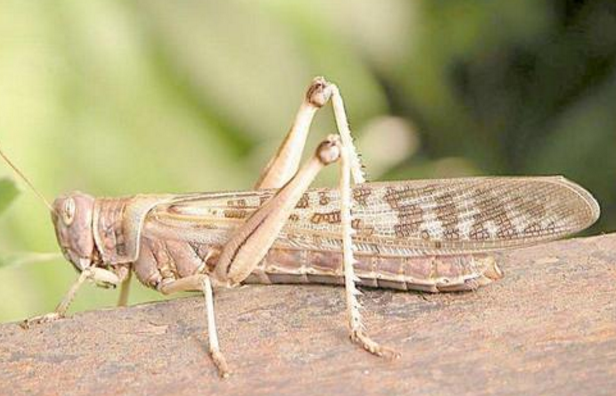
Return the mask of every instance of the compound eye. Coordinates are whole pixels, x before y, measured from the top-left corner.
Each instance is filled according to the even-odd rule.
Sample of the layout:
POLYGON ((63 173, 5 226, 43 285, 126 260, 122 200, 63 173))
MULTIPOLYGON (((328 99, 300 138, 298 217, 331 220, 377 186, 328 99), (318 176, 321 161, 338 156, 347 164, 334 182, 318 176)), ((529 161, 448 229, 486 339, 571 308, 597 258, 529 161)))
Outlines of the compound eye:
POLYGON ((62 217, 64 224, 68 226, 68 225, 72 224, 73 221, 75 216, 76 206, 75 202, 73 198, 67 198, 64 203, 63 205, 62 212, 62 217))

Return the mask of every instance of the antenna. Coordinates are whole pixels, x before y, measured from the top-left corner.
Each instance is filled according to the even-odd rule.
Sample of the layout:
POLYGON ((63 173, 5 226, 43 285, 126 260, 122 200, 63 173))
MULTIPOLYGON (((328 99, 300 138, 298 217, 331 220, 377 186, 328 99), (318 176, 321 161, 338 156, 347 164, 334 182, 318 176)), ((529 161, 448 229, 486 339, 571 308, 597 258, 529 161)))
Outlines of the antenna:
POLYGON ((0 155, 13 170, 32 190, 38 197, 47 207, 52 213, 55 211, 52 206, 49 202, 34 186, 30 181, 8 157, 4 153, 0 148, 0 155))

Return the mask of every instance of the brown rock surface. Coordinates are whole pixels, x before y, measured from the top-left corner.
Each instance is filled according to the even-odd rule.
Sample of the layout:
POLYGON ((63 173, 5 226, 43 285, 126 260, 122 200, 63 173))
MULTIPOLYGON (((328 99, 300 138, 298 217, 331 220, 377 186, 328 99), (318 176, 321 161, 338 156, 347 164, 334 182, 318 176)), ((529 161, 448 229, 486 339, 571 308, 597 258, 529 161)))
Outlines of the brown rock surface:
POLYGON ((401 351, 402 358, 393 362, 373 357, 347 341, 342 289, 328 286, 248 286, 218 293, 216 298, 219 332, 222 346, 234 374, 229 380, 220 380, 207 354, 207 336, 202 298, 198 296, 124 308, 81 313, 63 321, 23 330, 16 324, 0 325, 0 393, 5 394, 287 394, 449 394, 472 395, 495 394, 614 394, 616 390, 616 234, 572 240, 503 253, 499 257, 506 278, 476 292, 429 295, 381 290, 367 291, 364 300, 366 325, 374 338, 401 351))

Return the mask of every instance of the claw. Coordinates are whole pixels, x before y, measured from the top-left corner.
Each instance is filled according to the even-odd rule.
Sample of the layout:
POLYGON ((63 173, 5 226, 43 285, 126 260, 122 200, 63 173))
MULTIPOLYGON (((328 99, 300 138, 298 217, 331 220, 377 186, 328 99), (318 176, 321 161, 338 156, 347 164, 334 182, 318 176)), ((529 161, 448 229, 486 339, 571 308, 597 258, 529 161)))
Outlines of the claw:
POLYGON ((29 329, 33 325, 49 323, 59 320, 65 317, 56 312, 52 312, 44 315, 36 316, 25 320, 19 325, 24 329, 29 329))
POLYGON ((223 379, 229 378, 231 374, 223 354, 217 350, 210 350, 211 356, 216 366, 220 377, 223 379))

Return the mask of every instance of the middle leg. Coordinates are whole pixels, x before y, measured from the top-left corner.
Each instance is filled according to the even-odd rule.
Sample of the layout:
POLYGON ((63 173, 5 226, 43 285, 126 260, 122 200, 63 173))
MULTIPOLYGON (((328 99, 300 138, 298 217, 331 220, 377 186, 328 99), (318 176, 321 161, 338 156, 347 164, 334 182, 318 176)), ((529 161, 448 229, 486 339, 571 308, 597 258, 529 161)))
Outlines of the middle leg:
POLYGON ((350 182, 352 165, 348 148, 343 145, 338 136, 333 135, 320 144, 314 156, 282 189, 247 220, 232 236, 225 245, 217 263, 213 277, 215 281, 226 286, 238 285, 248 277, 272 246, 303 193, 306 191, 318 173, 323 167, 341 159, 340 189, 341 193, 341 215, 346 299, 351 339, 368 351, 379 356, 396 357, 397 355, 393 350, 381 346, 370 338, 363 327, 360 312, 360 306, 357 296, 359 292, 354 285, 357 281, 353 266, 355 261, 353 256, 351 204, 351 186, 350 182))
POLYGON ((161 286, 160 291, 166 295, 184 291, 202 291, 204 295, 208 330, 209 346, 209 351, 213 361, 221 378, 225 378, 229 377, 231 373, 229 369, 225 358, 221 351, 218 339, 217 330, 215 320, 215 315, 213 297, 213 292, 210 277, 205 274, 199 274, 179 279, 175 281, 161 286))

